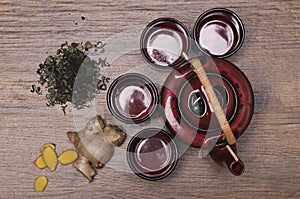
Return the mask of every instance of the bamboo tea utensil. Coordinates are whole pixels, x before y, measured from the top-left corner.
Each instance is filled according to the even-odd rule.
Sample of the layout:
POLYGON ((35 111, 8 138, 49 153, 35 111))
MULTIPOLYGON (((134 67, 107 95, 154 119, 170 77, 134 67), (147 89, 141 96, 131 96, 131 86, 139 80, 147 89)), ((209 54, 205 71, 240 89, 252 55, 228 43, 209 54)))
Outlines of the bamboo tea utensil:
POLYGON ((230 146, 228 145, 226 145, 226 147, 229 152, 236 162, 239 161, 239 160, 237 156, 230 146))
MULTIPOLYGON (((236 143, 236 140, 225 115, 220 104, 211 84, 202 65, 199 59, 198 58, 194 58, 190 59, 189 58, 186 53, 182 53, 182 55, 192 66, 194 71, 197 75, 199 79, 202 84, 207 95, 210 103, 214 111, 218 121, 225 135, 225 137, 229 145, 232 145, 236 143)), ((237 162, 238 159, 237 157, 232 150, 228 150, 237 162)), ((226 147, 228 148, 229 147, 230 149, 230 146, 226 147)))

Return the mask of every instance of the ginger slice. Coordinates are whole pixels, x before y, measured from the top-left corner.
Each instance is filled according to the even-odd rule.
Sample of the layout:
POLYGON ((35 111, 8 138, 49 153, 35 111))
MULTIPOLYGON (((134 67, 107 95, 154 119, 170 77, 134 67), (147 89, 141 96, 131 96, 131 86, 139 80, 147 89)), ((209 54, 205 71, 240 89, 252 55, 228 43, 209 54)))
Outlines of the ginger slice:
POLYGON ((37 177, 34 184, 34 188, 36 192, 40 192, 44 191, 48 183, 48 181, 47 177, 43 176, 38 176, 40 177, 37 177))
POLYGON ((48 143, 44 144, 44 145, 40 147, 40 152, 42 153, 45 148, 48 147, 52 147, 55 151, 56 149, 56 145, 53 143, 48 143))
POLYGON ((45 163, 43 158, 41 154, 34 162, 35 165, 40 169, 45 169, 47 167, 46 163, 45 163))
POLYGON ((74 162, 78 157, 78 155, 77 151, 73 150, 74 149, 70 149, 65 151, 59 155, 58 160, 62 165, 67 165, 74 162))
POLYGON ((42 156, 44 161, 47 166, 51 171, 55 171, 58 163, 57 155, 55 150, 50 146, 46 147, 42 152, 42 156))

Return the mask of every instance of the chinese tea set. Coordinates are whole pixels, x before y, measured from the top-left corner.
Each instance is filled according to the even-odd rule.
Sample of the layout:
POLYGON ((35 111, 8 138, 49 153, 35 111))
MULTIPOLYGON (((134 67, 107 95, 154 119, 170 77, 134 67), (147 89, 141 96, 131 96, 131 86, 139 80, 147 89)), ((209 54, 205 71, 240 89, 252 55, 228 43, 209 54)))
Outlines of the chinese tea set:
MULTIPOLYGON (((116 78, 110 85, 107 92, 106 101, 109 110, 116 119, 127 124, 140 124, 159 116, 163 121, 164 128, 144 127, 132 136, 127 146, 126 159, 130 170, 143 179, 155 181, 167 177, 175 168, 180 157, 184 152, 181 146, 200 148, 199 156, 203 157, 209 154, 216 163, 222 166, 226 166, 231 173, 236 176, 242 175, 245 169, 244 163, 237 155, 236 141, 248 127, 254 111, 254 95, 250 83, 244 73, 232 63, 224 59, 236 53, 242 46, 245 36, 244 26, 240 18, 230 10, 222 8, 215 8, 206 11, 198 17, 191 34, 184 24, 173 18, 159 18, 149 23, 143 30, 140 36, 140 51, 147 64, 168 73, 160 91, 149 76, 138 73, 126 73, 116 78)), ((51 171, 55 170, 59 161, 62 165, 71 164, 91 182, 96 174, 96 168, 102 168, 110 160, 114 153, 115 147, 121 146, 126 138, 126 133, 116 125, 107 124, 99 114, 89 119, 84 129, 77 132, 67 132, 67 136, 76 149, 66 151, 58 156, 55 150, 55 144, 49 143, 42 146, 40 150, 42 154, 33 162, 40 170, 48 167, 51 171)), ((41 75, 39 83, 46 84, 49 92, 46 96, 48 100, 47 106, 58 104, 63 105, 68 101, 74 104, 76 108, 84 107, 86 100, 79 98, 81 91, 87 91, 87 102, 96 95, 89 87, 97 86, 97 89, 106 90, 109 78, 102 76, 97 85, 86 84, 78 90, 73 89, 75 78, 78 70, 90 49, 95 47, 97 51, 103 53, 105 44, 98 42, 95 46, 89 42, 83 44, 75 43, 69 44, 62 44, 56 55, 48 57, 44 63, 39 65, 37 73, 41 75), (70 52, 75 55, 69 56, 70 52), (58 73, 62 71, 64 75, 58 73)), ((97 66, 98 62, 88 57, 89 70, 83 70, 82 80, 89 82, 94 82, 101 71, 97 66)), ((39 176, 35 182, 35 190, 39 192, 44 190, 48 182, 46 176, 39 176)), ((31 92, 41 93, 40 87, 33 85, 31 92)), ((109 67, 106 59, 101 59, 102 67, 109 67)))
POLYGON ((170 174, 176 166, 179 157, 174 135, 178 136, 181 140, 191 146, 207 150, 214 161, 221 165, 226 165, 233 175, 241 175, 244 171, 245 166, 236 154, 235 140, 245 131, 253 115, 254 103, 253 91, 247 78, 238 67, 223 58, 229 57, 239 50, 243 43, 245 35, 244 27, 240 18, 233 12, 227 9, 217 8, 207 11, 200 15, 194 26, 192 38, 184 24, 173 18, 159 18, 148 24, 141 35, 140 46, 142 55, 149 64, 161 69, 172 69, 165 81, 160 94, 153 82, 146 76, 136 73, 130 73, 122 75, 115 79, 108 90, 107 97, 108 108, 116 119, 126 123, 141 123, 150 118, 159 103, 162 107, 167 130, 152 128, 143 129, 132 137, 127 148, 127 161, 132 171, 141 178, 149 180, 159 180, 170 174), (204 76, 208 78, 208 83, 202 82, 194 64, 193 59, 197 59, 198 63, 205 72, 204 76), (197 57, 189 60, 183 55, 195 53, 197 57), (213 106, 211 95, 217 99, 217 107, 213 106), (229 134, 225 134, 228 129, 233 137, 233 141, 228 140, 229 134), (224 115, 224 121, 219 120, 219 115, 224 115), (208 93, 207 87, 211 88, 212 94, 208 93), (222 127, 229 123, 227 130, 222 127), (216 113, 218 106, 220 114, 216 113))

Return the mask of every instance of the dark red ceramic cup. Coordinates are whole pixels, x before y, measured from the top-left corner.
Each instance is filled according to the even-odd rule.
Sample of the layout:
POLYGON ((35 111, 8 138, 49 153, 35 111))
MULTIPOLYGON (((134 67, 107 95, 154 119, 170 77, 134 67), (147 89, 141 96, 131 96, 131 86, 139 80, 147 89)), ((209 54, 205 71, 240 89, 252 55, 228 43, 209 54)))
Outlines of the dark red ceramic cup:
POLYGON ((144 121, 150 117, 154 111, 159 100, 158 92, 154 84, 146 76, 136 73, 129 73, 121 76, 114 80, 108 90, 107 97, 107 101, 108 107, 111 113, 118 119, 123 122, 128 123, 139 123, 144 121))
POLYGON ((245 31, 244 26, 240 18, 235 13, 230 10, 222 8, 215 8, 207 11, 200 15, 196 22, 194 26, 193 33, 193 37, 196 42, 197 46, 204 52, 210 55, 216 56, 220 58, 224 58, 232 55, 239 50, 243 43, 245 35, 245 31))
POLYGON ((146 61, 155 66, 162 68, 174 67, 179 64, 183 61, 182 53, 189 51, 190 45, 190 38, 189 33, 186 27, 179 21, 175 19, 171 18, 160 18, 153 21, 147 25, 142 34, 140 44, 141 52, 144 57, 146 61))
POLYGON ((144 179, 151 180, 158 180, 163 178, 169 175, 175 168, 177 163, 178 157, 178 151, 175 143, 168 133, 160 129, 154 128, 149 128, 141 131, 134 136, 130 141, 127 148, 127 160, 130 167, 133 172, 138 176, 144 179))

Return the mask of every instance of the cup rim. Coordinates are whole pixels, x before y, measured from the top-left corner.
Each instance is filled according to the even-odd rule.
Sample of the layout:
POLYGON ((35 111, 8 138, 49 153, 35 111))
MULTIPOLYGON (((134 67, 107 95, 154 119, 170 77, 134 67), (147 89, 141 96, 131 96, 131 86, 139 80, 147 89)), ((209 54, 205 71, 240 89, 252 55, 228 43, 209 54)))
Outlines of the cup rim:
POLYGON ((107 92, 107 96, 106 97, 107 101, 107 105, 109 110, 115 118, 116 118, 120 121, 129 124, 136 124, 141 123, 145 121, 150 118, 155 111, 159 102, 159 94, 157 89, 153 82, 147 77, 144 75, 137 73, 126 73, 117 77, 111 84, 107 92), (134 120, 130 118, 127 118, 122 116, 116 111, 114 106, 113 105, 112 100, 110 96, 112 94, 113 88, 117 85, 120 80, 125 79, 130 77, 137 77, 149 85, 150 90, 153 95, 153 104, 148 114, 147 114, 143 117, 139 119, 134 120))
POLYGON ((194 42, 199 49, 204 53, 207 55, 212 56, 214 56, 220 58, 226 58, 231 56, 237 52, 240 49, 244 42, 245 38, 245 28, 243 23, 241 19, 236 13, 231 10, 224 8, 220 8, 216 7, 218 8, 214 8, 207 10, 200 15, 197 19, 194 25, 193 30, 193 34, 192 34, 194 42), (235 46, 233 50, 230 51, 220 55, 215 55, 210 53, 202 47, 199 43, 197 39, 197 28, 200 22, 208 15, 216 12, 222 12, 226 13, 230 15, 235 19, 238 24, 241 31, 240 35, 240 39, 236 46, 235 46))
POLYGON ((186 52, 187 53, 189 53, 191 49, 191 35, 187 27, 180 21, 174 18, 168 17, 160 17, 162 18, 158 18, 150 22, 144 29, 141 35, 140 40, 140 50, 143 57, 146 62, 150 64, 150 65, 160 69, 167 69, 174 68, 179 65, 183 63, 186 60, 182 57, 182 55, 180 59, 179 57, 177 63, 169 65, 170 66, 163 66, 155 63, 150 60, 149 59, 144 50, 146 48, 144 44, 145 38, 147 34, 151 28, 152 27, 159 22, 164 21, 170 22, 174 23, 178 25, 183 29, 184 33, 181 33, 186 36, 187 47, 186 52))

